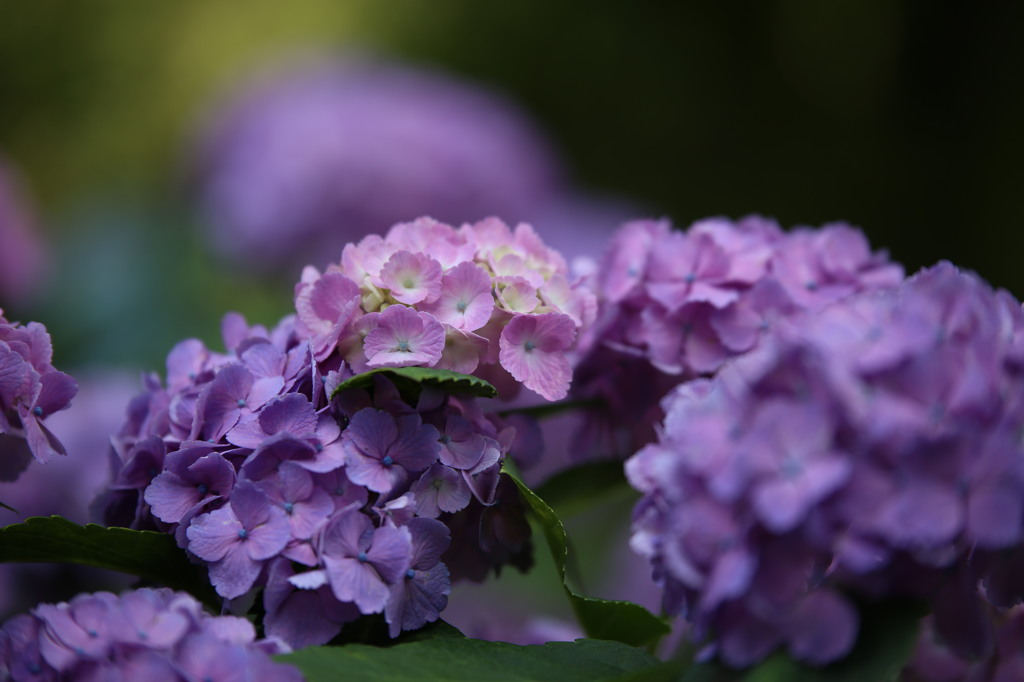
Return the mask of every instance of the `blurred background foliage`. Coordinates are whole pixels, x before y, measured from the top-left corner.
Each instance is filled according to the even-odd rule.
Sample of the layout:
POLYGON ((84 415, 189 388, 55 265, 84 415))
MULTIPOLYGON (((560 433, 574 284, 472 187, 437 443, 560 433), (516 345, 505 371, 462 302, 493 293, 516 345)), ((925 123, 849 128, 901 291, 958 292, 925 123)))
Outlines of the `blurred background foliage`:
POLYGON ((53 332, 59 360, 68 365, 101 363, 158 369, 173 342, 197 334, 218 348, 217 323, 232 308, 268 324, 287 311, 297 271, 277 282, 225 266, 198 245, 203 224, 192 208, 188 181, 189 145, 212 102, 259 67, 290 54, 361 48, 436 68, 505 93, 532 114, 555 144, 578 185, 632 202, 643 214, 668 216, 681 227, 703 216, 762 213, 787 226, 845 220, 865 228, 875 246, 886 248, 911 271, 944 257, 1024 296, 1019 200, 1024 181, 1024 4, 871 0, 666 3, 433 0, 252 2, 197 0, 158 3, 37 1, 4 3, 0 28, 0 148, 21 168, 56 256, 44 294, 35 301, 3 305, 19 318, 43 320, 53 332))

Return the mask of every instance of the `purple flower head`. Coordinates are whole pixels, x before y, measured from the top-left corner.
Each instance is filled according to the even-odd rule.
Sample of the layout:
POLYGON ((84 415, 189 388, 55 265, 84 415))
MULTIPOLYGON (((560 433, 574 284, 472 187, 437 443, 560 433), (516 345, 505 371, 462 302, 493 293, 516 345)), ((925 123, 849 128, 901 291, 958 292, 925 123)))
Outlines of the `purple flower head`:
POLYGON ((247 621, 233 616, 217 617, 206 615, 200 604, 189 595, 164 589, 140 589, 117 596, 110 593, 81 594, 67 603, 39 605, 31 614, 15 616, 0 627, 0 672, 13 679, 51 680, 64 679, 140 679, 183 680, 188 679, 233 680, 237 679, 298 681, 303 678, 296 668, 272 662, 268 656, 289 651, 277 642, 269 640, 256 641, 254 628, 247 621))
POLYGON ((405 480, 407 473, 417 473, 424 470, 437 460, 441 448, 437 431, 433 426, 422 424, 420 417, 414 414, 395 417, 383 411, 367 408, 356 413, 342 436, 342 444, 346 454, 346 471, 350 480, 377 492, 388 492, 405 480))
POLYGON ((252 587, 260 573, 264 561, 273 557, 283 550, 290 537, 289 523, 283 509, 273 505, 267 496, 251 483, 241 482, 235 486, 229 505, 195 518, 187 530, 188 549, 200 558, 210 562, 210 578, 219 593, 226 598, 233 598, 242 595, 252 587))
POLYGON ((678 382, 715 374, 730 359, 754 351, 767 333, 780 323, 863 291, 892 290, 902 281, 902 268, 889 262, 884 252, 872 253, 863 235, 849 226, 834 224, 818 230, 800 229, 785 234, 774 222, 753 216, 734 222, 723 219, 701 220, 684 231, 672 231, 667 222, 637 221, 625 224, 613 239, 598 270, 597 289, 601 303, 596 324, 579 340, 583 353, 575 371, 585 378, 572 391, 577 398, 599 398, 608 404, 608 414, 593 414, 585 427, 603 433, 581 435, 575 442, 594 442, 597 453, 622 450, 622 440, 635 450, 648 442, 660 398, 678 382), (629 423, 629 428, 607 429, 608 422, 629 423), (641 396, 630 388, 642 382, 645 389, 641 396), (631 419, 616 418, 627 411, 631 419))
POLYGON ((324 274, 307 267, 296 290, 296 306, 303 331, 309 335, 317 361, 340 369, 340 377, 379 367, 434 367, 495 378, 510 399, 522 382, 550 400, 565 395, 572 372, 568 356, 579 332, 596 319, 596 297, 580 278, 572 277, 562 256, 545 245, 530 225, 520 224, 513 229, 495 217, 454 228, 426 217, 413 222, 394 225, 384 237, 369 235, 356 244, 346 245, 339 264, 330 265, 324 274), (525 357, 514 346, 520 343, 529 347, 544 346, 539 353, 525 357))
POLYGON ((223 104, 200 138, 198 169, 202 205, 214 230, 210 237, 222 254, 251 266, 280 266, 304 258, 339 252, 346 241, 355 241, 370 231, 419 215, 433 215, 456 224, 493 212, 522 215, 558 192, 561 174, 554 155, 530 122, 506 100, 443 75, 388 62, 351 58, 323 58, 262 74, 223 104))
POLYGON ((1017 550, 1023 536, 1024 472, 1019 465, 1024 452, 1016 435, 1024 425, 1022 373, 1016 350, 1024 323, 1024 312, 976 277, 942 263, 911 278, 896 290, 868 291, 775 325, 755 349, 723 368, 714 379, 681 385, 665 399, 666 417, 657 442, 644 447, 625 465, 630 482, 645 495, 634 513, 633 548, 650 559, 663 590, 666 610, 687 613, 698 633, 714 632, 718 653, 729 664, 745 667, 783 645, 798 659, 820 666, 844 656, 857 635, 857 615, 843 593, 926 599, 936 608, 937 625, 955 651, 980 657, 987 649, 985 627, 959 626, 985 610, 977 595, 980 582, 990 581, 1000 603, 1008 596, 997 587, 1002 576, 986 558, 1017 550))

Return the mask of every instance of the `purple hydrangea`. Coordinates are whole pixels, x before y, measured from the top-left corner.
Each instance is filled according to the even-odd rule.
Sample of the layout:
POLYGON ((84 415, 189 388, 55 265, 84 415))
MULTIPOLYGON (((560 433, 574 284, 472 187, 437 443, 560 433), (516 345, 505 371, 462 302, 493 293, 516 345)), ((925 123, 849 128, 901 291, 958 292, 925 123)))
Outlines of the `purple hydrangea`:
POLYGON ((597 271, 595 289, 601 305, 596 324, 581 338, 574 397, 601 400, 606 409, 587 421, 585 430, 575 442, 576 456, 629 453, 654 439, 653 425, 662 417, 657 401, 679 382, 716 373, 727 360, 755 350, 761 338, 778 322, 863 291, 896 287, 904 277, 901 267, 888 261, 884 252, 872 252, 863 234, 845 224, 833 223, 819 229, 799 228, 784 233, 775 222, 754 216, 734 222, 719 218, 700 220, 684 231, 673 230, 667 221, 640 220, 625 224, 612 239, 597 271))
POLYGON ((417 221, 395 225, 383 238, 374 234, 344 248, 341 260, 323 272, 308 266, 295 290, 298 332, 311 338, 314 357, 326 367, 344 366, 355 372, 381 367, 433 367, 480 374, 493 381, 510 399, 521 384, 549 401, 566 396, 573 373, 567 356, 578 336, 595 319, 596 301, 581 279, 572 279, 562 255, 546 247, 531 226, 521 223, 513 230, 495 217, 457 228, 423 217, 417 221))
POLYGON ((226 680, 302 681, 304 676, 293 666, 272 662, 270 655, 290 652, 289 648, 277 639, 257 640, 254 626, 245 619, 232 616, 214 617, 206 614, 193 597, 166 589, 141 589, 117 595, 106 592, 79 595, 67 603, 38 605, 31 613, 13 617, 0 628, 0 674, 4 679, 27 680, 87 679, 207 680, 226 680))
MULTIPOLYGON (((334 322, 320 326, 321 337, 289 316, 272 330, 250 325, 233 313, 222 324, 226 353, 212 352, 195 339, 182 342, 168 356, 166 387, 155 377, 146 377, 147 390, 129 405, 127 420, 113 440, 113 477, 100 502, 108 524, 172 532, 180 545, 208 566, 213 587, 228 600, 262 587, 266 631, 295 646, 326 643, 338 633, 342 625, 362 614, 383 613, 393 636, 436 620, 447 602, 451 576, 479 579, 508 562, 520 567, 530 563, 529 529, 514 489, 498 485, 501 460, 508 452, 515 431, 486 416, 472 398, 447 396, 427 388, 417 397, 402 395, 388 379, 376 375, 371 389, 334 390, 353 370, 332 347, 317 357, 323 338, 339 339, 349 332, 334 322), (504 524, 517 532, 459 534, 463 518, 491 518, 500 506, 504 524)), ((373 329, 401 330, 403 320, 427 318, 441 326, 430 314, 397 303, 375 315, 380 321, 373 329)), ((352 310, 313 296, 308 311, 339 310, 345 320, 352 310)), ((334 293, 359 288, 348 279, 334 293)))
POLYGON ((523 219, 561 193, 562 172, 554 152, 526 116, 502 97, 438 73, 379 60, 348 58, 323 58, 278 68, 230 96, 201 131, 196 161, 200 198, 213 230, 211 237, 219 251, 249 267, 278 266, 338 253, 344 244, 411 216, 432 215, 455 224, 493 213, 523 219))
POLYGON ((669 613, 688 615, 697 638, 711 637, 715 651, 730 665, 746 667, 782 646, 798 659, 819 665, 844 657, 857 637, 858 617, 852 598, 906 597, 927 601, 936 615, 936 627, 953 652, 974 657, 992 649, 992 641, 971 615, 987 608, 977 594, 980 583, 991 602, 1004 607, 1024 598, 1024 586, 1008 556, 1020 555, 1024 533, 1024 455, 1019 436, 1024 423, 1024 317, 1020 304, 1004 291, 994 291, 980 279, 944 263, 915 275, 898 288, 859 293, 814 312, 777 322, 755 350, 723 367, 715 378, 681 384, 663 400, 666 414, 657 439, 627 461, 628 480, 645 495, 634 511, 633 548, 651 560, 669 613))
POLYGON ((51 364, 52 352, 51 340, 44 326, 34 321, 24 326, 7 321, 0 309, 0 480, 13 480, 23 471, 32 457, 41 462, 45 462, 55 455, 65 454, 64 447, 43 422, 50 415, 66 408, 77 391, 77 385, 71 377, 55 369, 51 364))

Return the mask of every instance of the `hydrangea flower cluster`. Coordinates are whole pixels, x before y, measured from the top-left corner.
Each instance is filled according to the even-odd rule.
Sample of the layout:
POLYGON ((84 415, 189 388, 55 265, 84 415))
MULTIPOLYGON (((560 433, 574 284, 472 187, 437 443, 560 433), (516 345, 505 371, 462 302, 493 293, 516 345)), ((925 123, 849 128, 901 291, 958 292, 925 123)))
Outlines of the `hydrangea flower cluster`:
POLYGON ((986 607, 977 595, 981 583, 988 601, 1006 607, 1024 598, 1020 568, 1024 535, 1024 455, 1019 435, 1024 427, 1024 314, 1012 296, 944 263, 915 275, 899 288, 858 294, 814 313, 777 324, 755 351, 726 365, 714 379, 699 379, 679 386, 664 401, 666 415, 657 442, 644 447, 625 465, 630 482, 645 495, 634 511, 633 548, 651 559, 669 613, 686 613, 698 638, 712 636, 717 653, 730 665, 747 666, 782 646, 798 659, 821 665, 847 654, 859 628, 853 598, 912 597, 931 604, 937 629, 954 652, 975 657, 991 649, 990 630, 974 627, 986 607))
POLYGON ((478 579, 508 563, 524 569, 531 561, 528 525, 515 487, 499 476, 500 462, 512 447, 515 430, 484 414, 471 397, 446 395, 430 387, 410 396, 378 373, 370 389, 338 387, 350 377, 372 368, 437 367, 468 373, 489 362, 551 400, 567 393, 570 369, 564 353, 594 310, 593 294, 568 282, 564 261, 523 224, 513 231, 495 218, 457 229, 428 219, 395 226, 385 238, 373 236, 345 249, 341 263, 323 273, 308 267, 296 289, 296 314, 270 330, 249 326, 239 315, 226 316, 222 330, 227 353, 214 353, 197 340, 182 341, 168 356, 166 388, 156 376, 147 378, 147 391, 130 404, 127 422, 114 441, 113 482, 103 501, 107 523, 171 531, 180 545, 208 564, 211 581, 221 596, 231 599, 263 586, 266 631, 296 646, 326 642, 357 615, 383 612, 393 635, 435 620, 446 604, 451 576, 478 579))
POLYGON ((668 221, 641 220, 625 224, 613 238, 598 269, 596 287, 601 306, 598 322, 579 344, 584 351, 577 372, 576 397, 601 399, 614 419, 597 419, 606 429, 612 424, 625 425, 629 433, 610 440, 618 453, 632 451, 653 439, 653 426, 661 417, 656 401, 680 381, 713 374, 729 359, 751 351, 776 321, 819 308, 860 291, 897 286, 904 276, 901 266, 889 262, 884 252, 872 252, 863 233, 843 223, 832 223, 818 230, 800 227, 784 233, 775 222, 752 215, 735 223, 719 217, 696 222, 686 231, 673 230, 668 221))
POLYGON ((499 95, 438 73, 382 60, 350 57, 325 57, 284 65, 258 76, 221 105, 199 133, 195 162, 200 199, 211 223, 211 238, 218 250, 249 268, 279 266, 338 252, 345 243, 412 216, 431 215, 456 223, 495 213, 525 219, 562 192, 562 170, 555 152, 524 113, 499 95))
POLYGON ((166 589, 141 589, 117 595, 106 592, 78 595, 69 602, 38 605, 31 613, 13 617, 0 628, 0 678, 18 680, 98 679, 109 680, 161 680, 187 682, 193 680, 225 681, 241 679, 270 682, 300 682, 304 678, 295 667, 273 662, 269 656, 290 651, 281 642, 271 639, 257 641, 254 626, 244 618, 231 616, 209 617, 193 597, 166 589))
MULTIPOLYGON (((385 377, 376 376, 374 388, 335 391, 343 373, 334 370, 323 376, 289 317, 272 331, 248 326, 239 315, 225 318, 224 335, 229 354, 212 353, 196 340, 183 341, 169 354, 167 388, 150 376, 148 391, 132 401, 127 422, 115 440, 114 480, 102 503, 108 524, 171 531, 180 545, 208 564, 212 583, 220 595, 231 600, 263 585, 266 631, 296 646, 325 643, 357 615, 384 612, 393 636, 436 619, 446 603, 450 570, 440 559, 451 543, 449 524, 458 532, 466 514, 521 515, 497 481, 501 458, 508 450, 513 434, 509 428, 501 431, 467 398, 448 397, 425 388, 413 405, 385 377)), ((499 529, 516 526, 513 522, 458 537, 475 544, 475 552, 463 549, 449 561, 456 575, 476 576, 529 553, 528 535, 510 537, 499 529)))
POLYGON ((299 329, 311 338, 314 358, 329 367, 345 365, 355 372, 384 367, 435 367, 468 374, 478 372, 491 379, 508 399, 521 385, 552 401, 566 396, 573 371, 567 355, 580 330, 594 321, 596 298, 580 281, 572 281, 563 257, 546 246, 528 224, 520 224, 513 230, 495 217, 457 228, 426 218, 393 226, 384 238, 374 234, 344 248, 340 263, 329 266, 324 273, 308 266, 295 290, 299 329))
POLYGON ((49 335, 41 323, 31 322, 25 326, 7 321, 0 309, 0 480, 13 480, 23 471, 32 457, 43 463, 55 455, 65 453, 64 447, 42 422, 46 417, 67 407, 77 391, 77 385, 71 377, 52 366, 52 347, 49 335))

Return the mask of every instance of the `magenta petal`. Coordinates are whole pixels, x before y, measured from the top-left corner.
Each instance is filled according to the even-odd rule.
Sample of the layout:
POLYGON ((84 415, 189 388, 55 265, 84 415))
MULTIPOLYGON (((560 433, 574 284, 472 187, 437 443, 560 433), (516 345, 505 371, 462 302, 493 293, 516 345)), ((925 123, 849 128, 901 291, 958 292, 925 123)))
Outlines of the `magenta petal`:
POLYGON ((421 419, 418 414, 398 416, 398 437, 388 450, 388 454, 405 469, 411 472, 418 472, 424 470, 437 460, 441 449, 438 431, 431 425, 421 423, 421 419))
POLYGON ((238 544, 240 530, 244 530, 230 507, 225 507, 194 518, 188 528, 186 534, 188 541, 188 549, 200 558, 209 561, 217 561, 224 557, 232 547, 238 544))
POLYGON ((912 480, 889 500, 881 510, 881 523, 877 530, 898 546, 912 548, 931 548, 950 541, 960 530, 963 522, 963 504, 955 490, 942 484, 925 480, 912 480))
POLYGON ((250 530, 265 522, 272 507, 269 499, 252 481, 242 480, 235 487, 231 496, 231 507, 240 523, 246 530, 250 530))
POLYGON ((980 546, 993 549, 1011 547, 1019 541, 1021 534, 1021 519, 1024 515, 1024 505, 1019 484, 1010 480, 998 479, 991 481, 987 481, 971 489, 967 501, 966 516, 968 529, 972 537, 980 546))
POLYGON ((405 478, 404 470, 399 466, 384 466, 380 460, 360 454, 348 452, 346 456, 345 471, 352 482, 365 487, 374 492, 385 493, 390 491, 405 478))
POLYGON ((385 582, 392 583, 400 579, 409 567, 411 547, 411 539, 409 530, 404 527, 383 526, 374 533, 373 544, 368 553, 368 559, 385 582))
POLYGON ((155 478, 151 484, 145 489, 144 496, 145 501, 150 505, 153 515, 166 523, 178 523, 187 511, 202 499, 195 485, 191 484, 171 472, 164 472, 155 478))
POLYGON ((363 614, 381 612, 388 598, 388 589, 372 567, 353 558, 336 558, 324 557, 324 564, 330 579, 332 592, 340 602, 354 602, 363 614))
POLYGON ((262 562, 253 561, 243 545, 236 544, 226 553, 222 559, 211 564, 209 568, 210 579, 219 594, 228 599, 234 598, 246 593, 253 586, 262 568, 262 562))
POLYGON ((267 434, 274 434, 285 431, 299 437, 311 436, 317 428, 318 420, 314 406, 302 394, 290 393, 270 401, 260 413, 258 421, 267 434))
POLYGON ((351 315, 354 308, 352 303, 358 304, 360 293, 358 285, 340 272, 327 272, 316 280, 312 285, 300 291, 296 297, 296 309, 299 319, 312 331, 319 336, 329 335, 336 323, 351 315))
POLYGON ((10 349, 6 342, 0 341, 0 401, 11 403, 27 379, 31 368, 20 354, 10 349))
POLYGON ((841 659, 851 650, 856 639, 859 621, 856 609, 845 599, 833 591, 820 589, 808 595, 795 610, 787 627, 790 652, 794 659, 807 662, 813 665, 822 665, 841 659))
POLYGON ((382 312, 377 321, 377 327, 368 333, 364 341, 363 348, 367 358, 367 366, 374 367, 433 366, 441 357, 445 343, 445 334, 443 325, 429 313, 419 313, 402 305, 392 305, 382 312))
POLYGON ((450 544, 450 532, 447 526, 439 521, 428 519, 413 518, 409 523, 408 528, 412 537, 411 557, 410 564, 413 569, 426 570, 438 563, 441 559, 442 554, 447 550, 450 544))
POLYGON ((248 536, 244 542, 250 557, 255 560, 261 560, 268 559, 280 553, 292 538, 290 526, 284 511, 276 507, 271 507, 268 511, 268 521, 248 531, 248 536))
POLYGON ((558 400, 564 398, 568 391, 572 373, 570 362, 565 353, 573 342, 576 332, 575 325, 567 315, 555 313, 547 313, 540 315, 516 315, 501 332, 499 357, 500 363, 516 379, 522 382, 525 386, 549 400, 558 400))
POLYGON ((406 251, 398 251, 381 267, 380 278, 384 285, 390 290, 393 297, 400 302, 410 305, 423 301, 430 302, 437 298, 441 290, 442 269, 439 263, 425 254, 406 251))
POLYGON ((53 370, 40 376, 40 391, 35 401, 35 408, 41 409, 45 417, 55 412, 66 408, 78 391, 78 385, 72 377, 62 372, 53 370))

